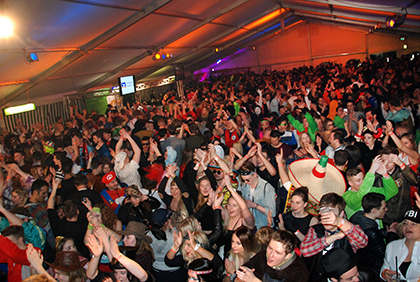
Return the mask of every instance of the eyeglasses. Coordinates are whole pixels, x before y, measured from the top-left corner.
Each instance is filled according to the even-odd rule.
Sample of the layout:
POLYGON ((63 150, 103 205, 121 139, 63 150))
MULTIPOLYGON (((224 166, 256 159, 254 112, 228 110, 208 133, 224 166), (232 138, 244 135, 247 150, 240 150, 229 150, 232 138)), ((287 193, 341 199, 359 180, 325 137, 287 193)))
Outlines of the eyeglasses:
POLYGON ((287 126, 287 123, 283 123, 278 126, 287 126))

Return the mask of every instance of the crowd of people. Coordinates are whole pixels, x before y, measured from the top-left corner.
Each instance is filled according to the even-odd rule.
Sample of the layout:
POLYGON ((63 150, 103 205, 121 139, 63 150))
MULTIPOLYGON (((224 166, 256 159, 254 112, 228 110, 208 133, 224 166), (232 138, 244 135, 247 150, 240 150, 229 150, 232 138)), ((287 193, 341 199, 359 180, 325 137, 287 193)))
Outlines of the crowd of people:
POLYGON ((264 281, 294 282, 305 281, 420 281, 420 198, 417 192, 419 181, 420 60, 416 57, 403 57, 396 59, 367 59, 362 62, 353 60, 344 65, 330 63, 284 71, 212 76, 204 82, 193 82, 185 87, 185 97, 169 90, 158 103, 150 104, 139 101, 116 108, 109 105, 106 113, 89 112, 72 107, 70 119, 56 117, 56 123, 46 129, 43 124, 26 125, 17 120, 19 126, 1 136, 0 153, 0 213, 0 263, 6 263, 7 281, 163 281, 247 282, 264 281))

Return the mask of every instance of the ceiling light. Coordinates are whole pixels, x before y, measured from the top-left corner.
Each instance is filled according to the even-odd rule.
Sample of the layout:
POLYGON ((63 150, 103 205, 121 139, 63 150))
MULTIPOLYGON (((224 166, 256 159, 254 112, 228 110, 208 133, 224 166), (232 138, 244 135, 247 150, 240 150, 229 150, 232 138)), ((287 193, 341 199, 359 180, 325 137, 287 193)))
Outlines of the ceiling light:
POLYGON ((403 15, 399 14, 396 14, 387 18, 386 19, 386 26, 389 28, 396 28, 402 25, 404 22, 407 15, 408 14, 403 15))
POLYGON ((12 36, 14 32, 14 25, 12 20, 8 17, 4 16, 0 16, 0 38, 6 38, 12 36))
POLYGON ((5 107, 4 112, 6 116, 16 114, 25 112, 35 110, 35 104, 33 103, 29 103, 27 104, 22 105, 6 108, 5 107))
POLYGON ((32 53, 26 52, 24 55, 25 62, 28 64, 31 64, 32 62, 39 61, 38 55, 36 53, 32 53))

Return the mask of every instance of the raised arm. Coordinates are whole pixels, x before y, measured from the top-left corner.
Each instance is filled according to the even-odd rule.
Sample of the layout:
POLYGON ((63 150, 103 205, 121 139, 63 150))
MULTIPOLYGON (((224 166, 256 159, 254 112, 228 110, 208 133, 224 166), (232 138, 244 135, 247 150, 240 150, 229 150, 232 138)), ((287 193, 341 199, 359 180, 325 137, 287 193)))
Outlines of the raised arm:
POLYGON ((386 123, 387 128, 387 132, 389 129, 390 133, 389 135, 394 142, 401 151, 409 156, 410 160, 410 164, 411 163, 414 165, 418 164, 420 156, 418 152, 408 147, 402 142, 398 136, 394 134, 392 124, 389 120, 386 123))
POLYGON ((257 149, 257 154, 259 158, 260 158, 270 175, 272 176, 276 175, 276 170, 272 164, 270 162, 262 153, 262 147, 261 143, 256 143, 257 149))
POLYGON ((61 179, 55 178, 54 178, 52 182, 52 191, 49 198, 48 199, 47 205, 47 209, 54 209, 57 191, 58 187, 61 182, 61 179))
POLYGON ((134 153, 133 158, 134 161, 138 163, 140 162, 141 153, 141 149, 139 148, 137 144, 132 138, 125 130, 126 129, 121 129, 120 132, 121 138, 124 138, 129 141, 130 144, 132 148, 134 153))
POLYGON ((48 281, 53 282, 57 281, 44 269, 43 265, 43 256, 40 250, 35 249, 32 244, 28 244, 26 251, 26 255, 28 260, 29 261, 31 266, 35 269, 38 274, 41 274, 47 277, 48 281))
POLYGON ((245 225, 251 229, 253 229, 254 228, 255 220, 250 210, 249 209, 247 204, 243 197, 238 194, 236 190, 232 188, 230 177, 227 175, 225 175, 225 183, 228 189, 232 196, 236 201, 241 210, 245 225))
POLYGON ((0 201, 0 212, 6 217, 9 222, 9 225, 15 225, 22 226, 23 222, 22 219, 21 219, 14 214, 9 211, 8 210, 4 208, 3 203, 4 202, 0 201))
POLYGON ((132 274, 136 277, 142 282, 146 281, 148 278, 148 273, 136 262, 130 259, 124 255, 120 253, 115 237, 111 236, 110 243, 110 249, 113 256, 116 260, 120 263, 132 274))

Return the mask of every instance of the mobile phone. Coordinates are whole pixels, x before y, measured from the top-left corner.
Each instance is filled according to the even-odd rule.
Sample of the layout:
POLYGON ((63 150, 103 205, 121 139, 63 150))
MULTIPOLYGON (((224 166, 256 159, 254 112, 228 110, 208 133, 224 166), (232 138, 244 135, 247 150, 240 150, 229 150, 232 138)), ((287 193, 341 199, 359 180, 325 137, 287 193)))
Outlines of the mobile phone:
POLYGON ((83 197, 82 200, 83 203, 87 203, 87 199, 88 201, 87 197, 83 197))

